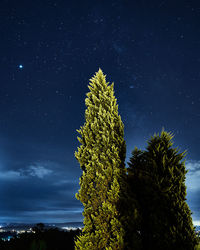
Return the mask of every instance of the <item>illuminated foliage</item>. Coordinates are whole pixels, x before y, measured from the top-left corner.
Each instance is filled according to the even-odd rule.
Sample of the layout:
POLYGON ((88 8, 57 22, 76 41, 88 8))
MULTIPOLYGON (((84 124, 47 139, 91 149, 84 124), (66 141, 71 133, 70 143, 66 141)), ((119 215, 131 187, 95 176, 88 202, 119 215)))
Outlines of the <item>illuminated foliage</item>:
POLYGON ((125 160, 126 147, 124 139, 124 126, 118 111, 118 107, 116 99, 114 95, 114 84, 110 84, 106 82, 106 78, 100 68, 95 76, 91 79, 88 87, 90 91, 87 95, 85 102, 87 108, 85 112, 85 124, 78 131, 81 136, 78 139, 81 145, 75 155, 80 164, 80 166, 83 171, 80 181, 80 189, 76 197, 83 203, 84 209, 84 228, 82 233, 76 240, 76 249, 88 249, 92 250, 103 249, 124 249, 124 231, 121 220, 120 209, 123 182, 126 176, 124 160, 125 160))

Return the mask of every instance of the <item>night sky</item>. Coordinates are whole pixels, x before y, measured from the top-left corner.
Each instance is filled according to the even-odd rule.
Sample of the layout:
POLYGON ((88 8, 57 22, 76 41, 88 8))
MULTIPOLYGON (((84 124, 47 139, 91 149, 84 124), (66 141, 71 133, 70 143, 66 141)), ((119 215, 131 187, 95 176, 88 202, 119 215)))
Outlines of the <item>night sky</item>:
POLYGON ((138 0, 94 0, 90 1, 42 0, 26 1, 0 0, 0 67, 1 71, 0 86, 0 222, 59 222, 82 221, 82 204, 74 197, 79 187, 80 167, 74 156, 74 152, 79 144, 76 130, 84 123, 85 101, 89 80, 100 67, 107 76, 107 81, 115 83, 115 95, 118 101, 120 114, 125 126, 125 138, 127 145, 127 162, 135 146, 144 149, 150 136, 164 129, 175 133, 174 142, 182 151, 187 149, 186 166, 190 170, 186 179, 188 203, 193 213, 193 220, 200 223, 200 132, 200 2, 193 0, 160 1, 138 0))

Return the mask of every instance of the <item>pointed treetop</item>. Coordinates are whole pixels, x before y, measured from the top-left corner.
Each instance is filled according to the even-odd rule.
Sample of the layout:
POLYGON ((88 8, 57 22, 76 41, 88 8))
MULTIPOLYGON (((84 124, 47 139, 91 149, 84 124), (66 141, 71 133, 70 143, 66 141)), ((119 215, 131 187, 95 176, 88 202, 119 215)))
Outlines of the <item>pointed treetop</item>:
POLYGON ((151 137, 149 141, 148 140, 148 145, 151 145, 155 143, 155 144, 163 142, 161 143, 163 143, 167 145, 169 146, 167 147, 170 147, 175 143, 171 140, 174 138, 174 134, 170 132, 165 131, 163 127, 161 132, 160 135, 156 133, 155 132, 153 136, 151 136, 151 137))

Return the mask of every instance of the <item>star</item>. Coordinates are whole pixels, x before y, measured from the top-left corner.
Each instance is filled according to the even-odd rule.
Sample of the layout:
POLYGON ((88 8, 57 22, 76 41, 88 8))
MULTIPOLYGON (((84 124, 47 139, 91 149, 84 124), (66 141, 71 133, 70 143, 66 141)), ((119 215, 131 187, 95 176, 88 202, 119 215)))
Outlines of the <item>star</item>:
POLYGON ((19 65, 18 66, 19 69, 23 69, 24 66, 21 64, 19 65))

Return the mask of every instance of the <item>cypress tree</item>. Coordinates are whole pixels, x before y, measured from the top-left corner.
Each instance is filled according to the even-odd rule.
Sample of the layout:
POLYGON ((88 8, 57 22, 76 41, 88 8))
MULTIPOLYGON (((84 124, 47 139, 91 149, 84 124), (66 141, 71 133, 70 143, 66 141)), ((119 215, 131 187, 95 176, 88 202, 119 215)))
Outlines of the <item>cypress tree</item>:
POLYGON ((128 169, 128 176, 129 184, 137 198, 139 205, 139 212, 141 220, 139 228, 143 244, 143 249, 166 250, 170 249, 189 250, 194 250, 195 246, 197 243, 197 239, 191 216, 191 212, 186 202, 186 193, 185 178, 187 172, 184 159, 186 152, 181 153, 177 148, 173 148, 173 143, 172 141, 173 135, 163 130, 160 136, 155 134, 148 142, 147 149, 143 151, 136 148, 133 150, 128 169))
POLYGON ((106 81, 106 77, 100 68, 91 80, 88 87, 90 91, 87 95, 85 102, 87 108, 85 112, 85 124, 77 131, 82 136, 77 138, 81 144, 74 156, 79 161, 81 169, 83 170, 80 180, 80 189, 75 197, 82 202, 84 207, 84 227, 81 235, 75 240, 75 249, 113 249, 124 249, 124 230, 120 213, 121 193, 123 183, 126 177, 125 167, 124 160, 125 162, 126 147, 124 139, 124 126, 118 111, 117 101, 114 95, 114 84, 110 84, 106 81))

